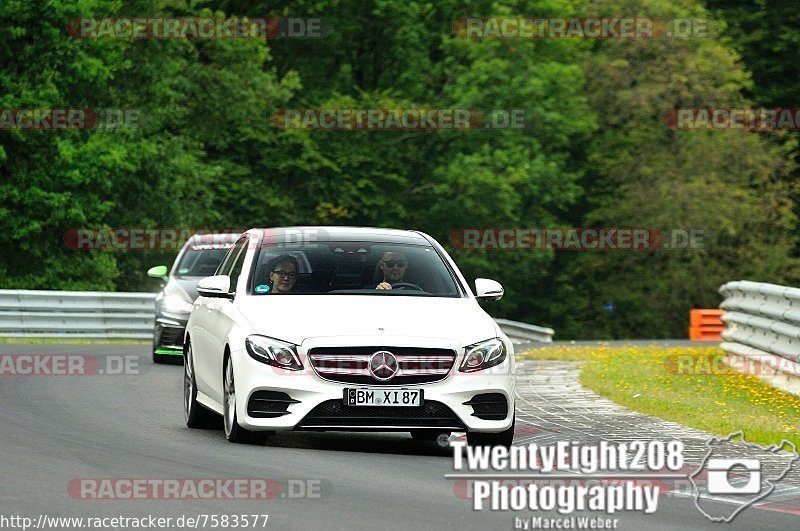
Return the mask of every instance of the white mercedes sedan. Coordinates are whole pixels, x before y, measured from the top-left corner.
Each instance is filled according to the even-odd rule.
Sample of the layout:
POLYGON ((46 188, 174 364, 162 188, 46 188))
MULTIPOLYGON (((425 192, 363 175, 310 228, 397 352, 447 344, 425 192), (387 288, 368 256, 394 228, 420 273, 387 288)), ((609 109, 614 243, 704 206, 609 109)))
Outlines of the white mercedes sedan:
POLYGON ((513 344, 477 302, 500 299, 504 291, 499 283, 488 279, 475 279, 475 295, 451 258, 433 238, 421 232, 368 228, 336 227, 298 227, 290 228, 251 229, 242 235, 221 263, 215 275, 201 280, 187 325, 184 350, 184 400, 186 423, 191 428, 213 427, 223 416, 225 436, 230 442, 263 443, 267 434, 286 430, 408 432, 416 439, 432 440, 453 432, 466 432, 469 445, 511 445, 514 430, 515 392, 513 344))

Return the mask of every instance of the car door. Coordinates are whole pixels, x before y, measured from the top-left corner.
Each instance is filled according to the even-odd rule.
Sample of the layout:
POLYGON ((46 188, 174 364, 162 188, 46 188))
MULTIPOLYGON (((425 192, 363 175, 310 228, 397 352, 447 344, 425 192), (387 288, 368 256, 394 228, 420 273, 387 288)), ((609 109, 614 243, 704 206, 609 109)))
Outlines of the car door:
MULTIPOLYGON (((224 351, 229 332, 234 324, 232 315, 235 310, 233 299, 214 299, 209 316, 208 329, 213 340, 206 360, 208 370, 212 376, 209 380, 210 386, 210 396, 221 403, 223 398, 222 380, 224 351)), ((230 270, 219 274, 226 274, 230 280, 230 291, 234 296, 248 250, 249 236, 245 235, 234 245, 237 253, 231 257, 230 270)))
MULTIPOLYGON (((219 309, 222 304, 231 304, 229 299, 206 297, 198 297, 201 307, 193 312, 192 338, 195 343, 193 347, 196 383, 199 391, 207 395, 221 404, 221 397, 217 391, 221 386, 221 369, 215 372, 218 365, 217 360, 222 354, 222 343, 217 335, 217 324, 219 309)), ((240 255, 245 255, 247 239, 241 238, 230 250, 221 264, 216 274, 229 276, 240 255)))

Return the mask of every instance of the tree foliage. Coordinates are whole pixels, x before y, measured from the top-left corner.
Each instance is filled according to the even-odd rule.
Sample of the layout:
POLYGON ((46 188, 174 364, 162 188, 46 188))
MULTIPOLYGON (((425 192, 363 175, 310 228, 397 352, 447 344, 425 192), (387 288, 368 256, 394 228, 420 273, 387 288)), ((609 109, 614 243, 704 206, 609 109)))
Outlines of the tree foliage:
POLYGON ((793 136, 670 130, 662 117, 671 108, 783 103, 793 93, 795 34, 778 31, 777 43, 748 33, 750 27, 780 26, 781 8, 759 3, 753 14, 709 0, 711 12, 698 0, 573 0, 501 1, 301 0, 291 3, 251 0, 165 1, 53 0, 45 4, 0 0, 0 108, 119 108, 140 110, 143 120, 139 129, 112 131, 0 131, 0 276, 3 288, 153 290, 143 271, 172 259, 174 253, 150 251, 74 251, 64 245, 64 232, 81 227, 238 227, 313 224, 367 225, 421 229, 445 243, 452 231, 468 227, 531 227, 592 226, 703 230, 704 248, 640 252, 466 251, 447 246, 468 278, 490 276, 505 284, 507 297, 486 309, 497 315, 555 326, 559 337, 684 337, 689 308, 717 306, 716 288, 727 280, 743 278, 779 282, 797 280, 794 164, 793 136), (464 16, 586 17, 586 16, 727 17, 726 33, 703 39, 608 40, 566 39, 467 39, 453 31, 454 22, 464 16), (75 17, 135 16, 319 17, 326 30, 321 38, 186 40, 75 39, 65 29, 75 17), (269 118, 285 108, 411 108, 522 110, 525 127, 463 131, 330 131, 281 129, 269 118), (771 52, 787 56, 778 66, 768 61, 771 52), (788 78, 768 83, 776 67, 788 78))

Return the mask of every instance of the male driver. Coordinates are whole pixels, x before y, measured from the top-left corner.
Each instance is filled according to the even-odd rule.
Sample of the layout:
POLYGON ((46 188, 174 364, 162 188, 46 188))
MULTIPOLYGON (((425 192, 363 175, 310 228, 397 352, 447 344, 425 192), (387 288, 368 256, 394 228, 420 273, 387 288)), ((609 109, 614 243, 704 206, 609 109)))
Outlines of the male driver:
POLYGON ((405 275, 408 263, 403 253, 399 252, 385 252, 379 263, 379 267, 383 272, 383 281, 376 286, 376 289, 391 290, 393 284, 402 283, 405 275))

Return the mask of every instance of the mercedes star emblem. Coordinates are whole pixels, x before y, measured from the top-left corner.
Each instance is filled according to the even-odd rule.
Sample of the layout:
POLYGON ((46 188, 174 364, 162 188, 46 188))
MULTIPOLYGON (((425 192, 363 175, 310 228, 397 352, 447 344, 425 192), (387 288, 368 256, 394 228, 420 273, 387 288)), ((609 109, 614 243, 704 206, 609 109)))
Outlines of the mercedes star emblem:
POLYGON ((377 351, 371 357, 369 363, 369 368, 370 372, 375 379, 383 381, 390 380, 395 376, 399 369, 398 362, 394 354, 387 351, 377 351))

